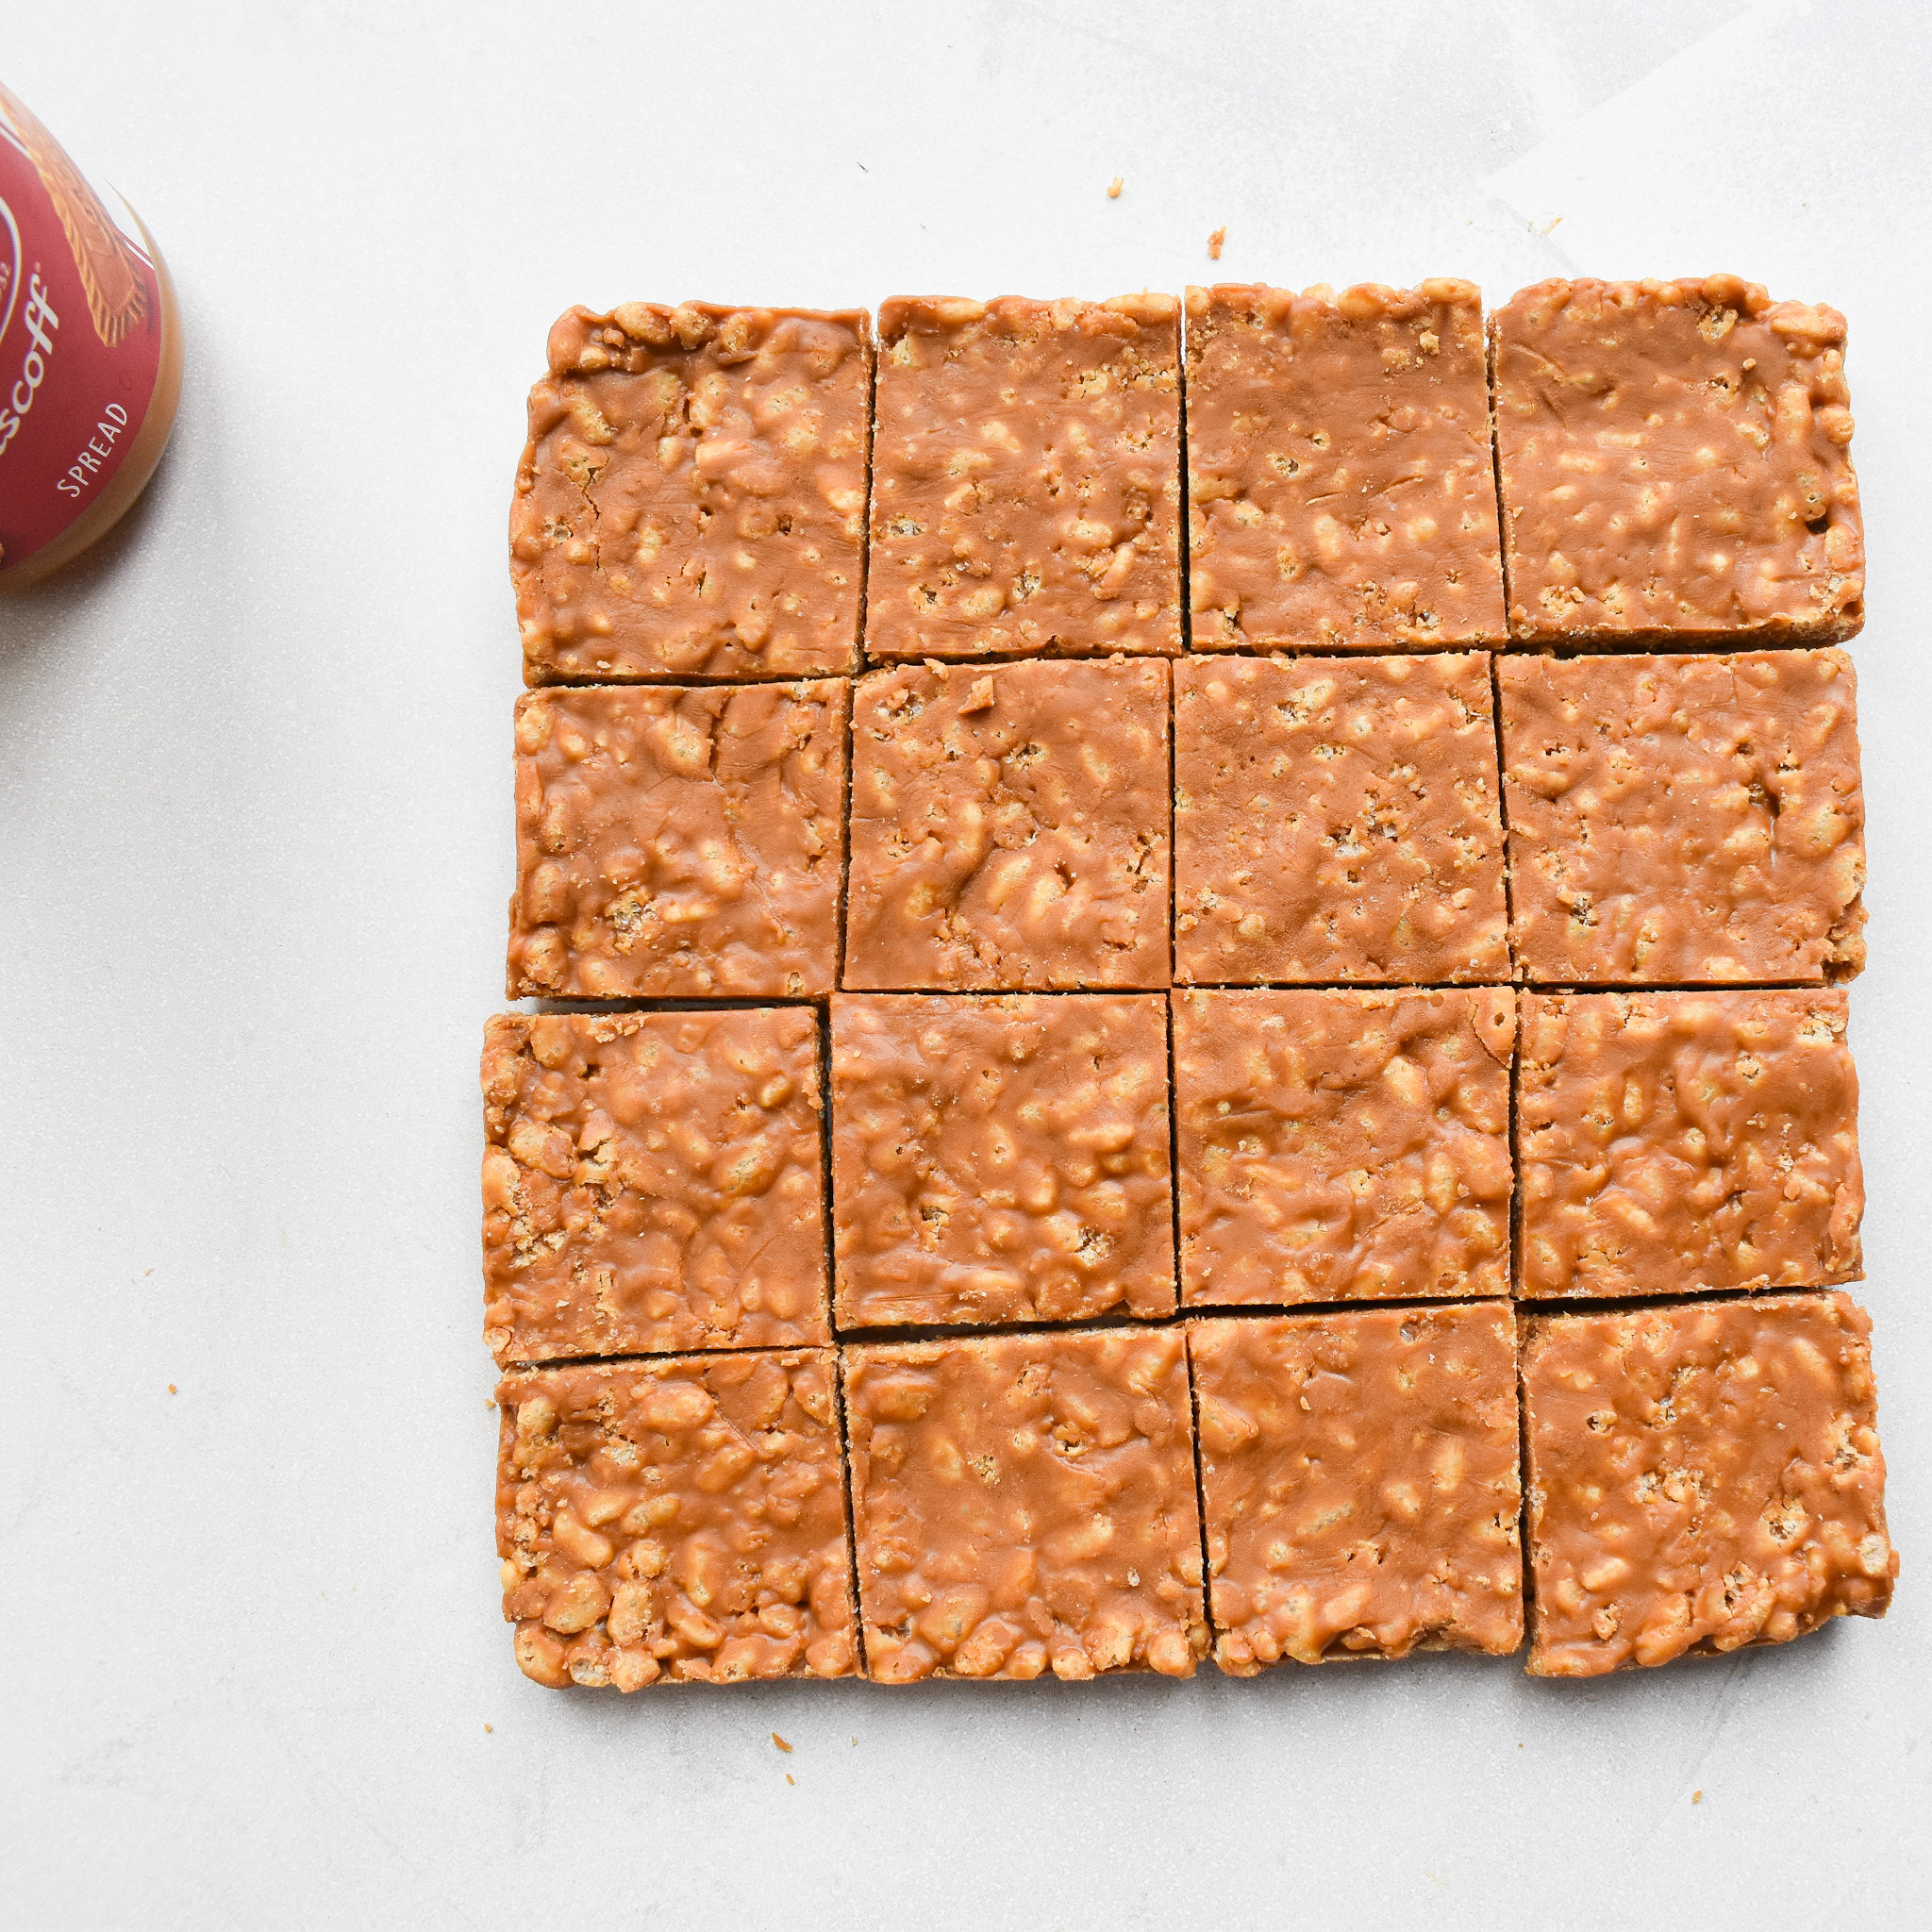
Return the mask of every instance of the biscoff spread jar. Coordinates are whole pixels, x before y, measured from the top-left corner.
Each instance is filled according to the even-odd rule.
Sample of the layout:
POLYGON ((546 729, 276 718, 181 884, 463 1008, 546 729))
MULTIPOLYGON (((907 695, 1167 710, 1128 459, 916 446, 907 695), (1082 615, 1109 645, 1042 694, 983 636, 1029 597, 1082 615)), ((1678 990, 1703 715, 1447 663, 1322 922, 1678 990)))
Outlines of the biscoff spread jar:
POLYGON ((20 588, 55 571, 104 534, 126 510, 150 477, 165 447, 180 392, 181 357, 178 313, 168 272, 144 225, 117 193, 90 182, 23 103, 0 85, 0 591, 20 588))

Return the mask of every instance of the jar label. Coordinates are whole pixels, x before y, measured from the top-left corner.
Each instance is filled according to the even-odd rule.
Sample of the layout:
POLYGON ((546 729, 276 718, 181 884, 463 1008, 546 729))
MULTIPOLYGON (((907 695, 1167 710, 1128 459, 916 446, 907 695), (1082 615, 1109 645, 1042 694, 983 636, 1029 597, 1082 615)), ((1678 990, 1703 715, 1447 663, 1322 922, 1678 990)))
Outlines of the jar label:
POLYGON ((0 565, 17 564, 60 534, 101 494, 137 438, 151 404, 160 367, 163 327, 159 284, 138 222, 118 195, 90 184, 30 111, 0 88, 0 565))

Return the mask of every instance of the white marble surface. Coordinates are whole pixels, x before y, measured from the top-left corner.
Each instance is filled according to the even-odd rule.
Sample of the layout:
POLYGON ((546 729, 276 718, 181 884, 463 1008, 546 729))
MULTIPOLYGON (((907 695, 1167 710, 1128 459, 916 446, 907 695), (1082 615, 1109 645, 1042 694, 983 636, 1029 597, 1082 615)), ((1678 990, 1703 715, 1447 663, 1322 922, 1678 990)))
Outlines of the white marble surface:
POLYGON ((68 580, 0 611, 0 1292, 7 1346, 0 1718, 0 1920, 16 1926, 596 1924, 1119 1927, 1306 1923, 1446 1927, 1904 1924, 1932 1885, 1928 1729, 1932 1322, 1924 1270, 1932 899, 1926 891, 1927 564, 1927 10, 1908 4, 978 4, 557 8, 342 0, 264 6, 8 7, 4 76, 149 219, 181 284, 191 360, 175 447, 126 537, 68 580), (508 708, 519 686, 502 535, 526 386, 558 308, 641 295, 868 304, 895 290, 1102 293, 1209 278, 1205 237, 1225 224, 1222 277, 1296 282, 1466 273, 1497 295, 1547 273, 1729 269, 1847 309, 1871 558, 1870 625, 1857 643, 1871 817, 1872 966, 1853 996, 1865 1102, 1870 1283, 1903 1583, 1895 1614, 1790 1647, 1575 1688, 1454 1658, 1193 1683, 555 1696, 519 1678, 498 1614, 490 1521, 492 1372, 478 1337, 475 1052, 499 980, 512 838, 508 708))

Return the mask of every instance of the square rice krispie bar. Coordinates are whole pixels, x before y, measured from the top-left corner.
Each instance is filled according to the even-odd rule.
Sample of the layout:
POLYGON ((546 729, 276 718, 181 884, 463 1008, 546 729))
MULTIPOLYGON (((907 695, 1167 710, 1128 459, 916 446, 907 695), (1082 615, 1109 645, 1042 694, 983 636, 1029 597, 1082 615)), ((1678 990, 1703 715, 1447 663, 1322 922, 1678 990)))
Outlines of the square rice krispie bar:
POLYGON ((866 645, 875 658, 1177 652, 1180 648, 1178 304, 1173 296, 1143 294, 1103 302, 893 298, 880 311, 866 645))
POLYGON ((1139 1668, 1189 1676, 1207 1647, 1189 1385, 1179 1329, 1070 1331, 852 1347, 842 1352, 859 1588, 869 1675, 883 1683, 929 1676, 1086 1679, 1104 1672, 1139 1668))
POLYGON ((1432 1308, 1336 1310, 1290 1316, 1194 1321, 1188 1324, 1198 1420, 1215 1660, 1224 1672, 1246 1676, 1287 1657, 1307 1664, 1348 1655, 1399 1658, 1421 1647, 1507 1655, 1521 1646, 1524 1629, 1515 1332, 1509 1305, 1492 1301, 1432 1308))
POLYGON ((606 315, 573 308, 551 329, 547 372, 529 395, 529 439, 520 466, 510 522, 511 564, 529 684, 708 676, 750 678, 848 672, 856 666, 862 582, 871 341, 867 314, 629 303, 606 315))
POLYGON ((836 678, 785 686, 585 689, 527 693, 516 707, 518 888, 511 905, 508 984, 510 997, 793 997, 829 992, 836 979, 849 683, 836 678))
POLYGON ((1500 645, 1506 635, 1495 504, 1486 360, 1479 291, 1466 281, 1438 278, 1410 291, 1363 284, 1338 294, 1322 285, 1299 293, 1259 287, 1190 288, 1187 297, 1191 608, 1194 649, 1437 649, 1469 644, 1500 645))
POLYGON ((1788 1641, 1842 1614, 1884 1615, 1899 1563, 1887 1533, 1867 1317, 1844 1293, 1679 1304, 1631 1312, 1550 1315, 1530 1320, 1523 1362, 1532 1591, 1530 1672, 1541 1675, 1585 1676, 1748 1644, 1788 1641))
POLYGON ((1362 992, 1328 990, 1176 992, 1173 1004, 1183 1303, 1187 1307, 1499 1295, 1508 1292, 1510 1201, 1509 1092, 1516 997, 1508 989, 1362 992))
POLYGON ((1472 653, 1393 658, 1206 660, 1175 666, 1175 962, 1177 981, 1221 983, 1370 981, 1417 983, 1510 977, 1493 709, 1487 656, 1472 653))
POLYGON ((841 1328, 1070 1321, 1115 1312, 1156 1317, 1175 1311, 1165 1001, 1157 995, 836 995, 831 1005, 836 1313, 841 1328))
POLYGON ((729 1682, 793 1676, 841 1677, 856 1671, 848 1531, 836 1407, 835 1360, 830 1350, 795 1350, 572 1366, 509 1374, 496 1390, 501 1415, 496 1522, 506 1619, 516 1624, 515 1657, 525 1674, 543 1685, 611 1685, 626 1692, 659 1680, 729 1682))
POLYGON ((1512 942, 1523 976, 1532 983, 1669 984, 1849 979, 1864 965, 1864 815, 1852 663, 1842 651, 1775 651, 1699 657, 1507 657, 1499 662, 1513 908, 1512 942))
POLYGON ((1530 642, 1721 646, 1762 641, 1828 642, 1854 635, 1863 622, 1863 544, 1857 491, 1849 454, 1853 427, 1843 370, 1845 319, 1830 308, 1770 300, 1763 289, 1727 275, 1674 281, 1547 281, 1523 291, 1492 317, 1496 422, 1512 631, 1530 642))
POLYGON ((482 1069, 488 1144, 483 1168, 486 1339, 499 1363, 592 1356, 827 1342, 824 1218, 817 1019, 808 1008, 597 1015, 500 1015, 488 1022, 482 1069))
POLYGON ((1825 990, 1527 995, 1523 1003, 1518 1108, 1523 1183, 1520 1292, 1530 1297, 1616 1297, 1766 1288, 1816 1288, 1857 1278, 1862 1271, 1859 1231, 1864 1197, 1857 1132, 1857 1079, 1844 1039, 1848 1006, 1842 991, 1825 990))
POLYGON ((989 667, 906 666, 864 676, 855 697, 844 985, 868 990, 1162 989, 1170 983, 1168 664, 1035 661, 989 667))

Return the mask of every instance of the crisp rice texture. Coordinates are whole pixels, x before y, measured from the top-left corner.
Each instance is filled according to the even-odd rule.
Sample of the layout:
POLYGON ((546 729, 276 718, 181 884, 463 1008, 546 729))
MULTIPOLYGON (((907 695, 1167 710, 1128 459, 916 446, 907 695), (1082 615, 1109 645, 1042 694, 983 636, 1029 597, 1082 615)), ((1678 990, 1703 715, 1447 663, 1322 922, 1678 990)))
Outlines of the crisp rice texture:
POLYGON ((488 1143, 483 1167, 486 1338, 499 1361, 828 1342, 817 1021, 808 1008, 791 1008, 583 1016, 499 1015, 488 1023, 482 1070, 488 1143))
POLYGON ((1506 979, 1510 975, 1493 710, 1487 658, 1461 654, 1391 658, 1192 661, 1175 666, 1175 972, 1181 983, 1392 982, 1408 984, 1506 979))
POLYGON ((1174 1019, 1183 1302, 1191 1307, 1391 1298, 1453 1298, 1507 1293, 1509 1275, 1509 1066, 1517 997, 1506 988, 1365 993, 1341 989, 1177 992, 1174 1019))
POLYGON ((871 341, 866 314, 635 304, 603 314, 573 308, 551 329, 548 371, 529 394, 529 440, 520 465, 510 524, 511 569, 529 684, 666 678, 793 676, 848 671, 856 665, 862 581, 871 341))
POLYGON ((1769 1297, 1532 1319, 1523 1360, 1533 1593, 1531 1673, 1583 1677, 1632 1665, 1657 1665, 1691 1651, 1727 1652, 1744 1644, 1786 1641, 1842 1614, 1883 1615, 1898 1568, 1883 1510, 1884 1463, 1877 1441, 1867 1317, 1845 1294, 1769 1297))
POLYGON ((1173 297, 1145 295, 1105 302, 895 298, 881 310, 866 643, 874 658, 1173 653, 1180 651, 1178 305, 1173 297))
POLYGON ((1436 1309, 1359 1309, 1188 1324, 1197 1405, 1216 1663, 1240 1676, 1288 1657, 1308 1664, 1344 1656, 1405 1657, 1417 1648, 1457 1648, 1502 1656, 1519 1648, 1524 1630, 1514 1320, 1507 1303, 1486 1302, 1436 1309))
POLYGON ((1506 634, 1490 434, 1488 384, 1479 292, 1471 283, 1441 278, 1406 291, 1372 284, 1296 292, 1258 287, 1190 288, 1187 302, 1191 641, 1195 649, 1421 649, 1501 643, 1506 634))
POLYGON ((833 678, 788 686, 568 690, 527 693, 516 707, 518 887, 511 909, 508 990, 512 997, 791 997, 829 992, 836 974, 848 684, 833 678))
POLYGON ((805 1349, 576 1366, 510 1374, 497 1388, 501 1415, 497 1517, 506 1618, 515 1624, 515 1657, 526 1674, 546 1685, 613 1686, 627 1692, 659 1681, 732 1682, 799 1675, 836 1677, 855 1673, 848 1540, 831 1351, 805 1349))
POLYGON ((1864 965, 1864 815, 1852 663, 1842 651, 1779 651, 1693 657, 1504 658, 1499 663, 1513 906, 1512 942, 1523 976, 1533 983, 1660 984, 1847 979, 1864 965))
POLYGON ((1727 275, 1678 281, 1548 281, 1520 291, 1493 316, 1496 422, 1513 633, 1534 643, 1655 644, 1832 641, 1854 635, 1863 621, 1864 552, 1857 490, 1848 449, 1854 428, 1843 371, 1845 319, 1831 308, 1770 300, 1763 289, 1727 275))
POLYGON ((1127 1668, 1188 1676, 1207 1646, 1189 1388, 1180 1330, 1169 1329, 1030 1334, 852 1348, 843 1353, 859 1586, 870 1674, 884 1683, 931 1676, 1083 1678, 1127 1668))
POLYGON ((1110 1313, 1160 1316, 1175 1310, 1165 1005, 1158 995, 1020 996, 837 995, 832 1002, 833 1176, 838 1320, 842 1327, 1075 1320, 1110 1313))

